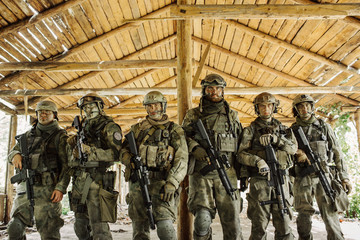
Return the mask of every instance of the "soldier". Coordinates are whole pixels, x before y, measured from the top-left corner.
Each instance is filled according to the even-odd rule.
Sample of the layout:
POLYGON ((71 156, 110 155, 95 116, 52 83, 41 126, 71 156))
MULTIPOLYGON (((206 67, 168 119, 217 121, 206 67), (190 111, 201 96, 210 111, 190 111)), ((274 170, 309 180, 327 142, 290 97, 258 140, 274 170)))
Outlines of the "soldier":
MULTIPOLYGON (((160 240, 172 240, 176 239, 176 233, 173 224, 177 215, 177 207, 179 192, 179 185, 186 175, 188 158, 188 151, 184 131, 179 125, 171 121, 166 113, 167 102, 163 94, 157 91, 151 91, 145 95, 143 103, 148 114, 145 120, 132 126, 131 131, 135 134, 136 144, 142 161, 149 171, 149 176, 150 184, 148 187, 153 206, 153 214, 157 229, 157 234, 160 240)), ((129 193, 126 197, 126 201, 129 205, 128 211, 129 215, 132 220, 133 234, 133 239, 136 240, 150 239, 149 227, 150 223, 148 219, 140 186, 130 166, 131 156, 127 140, 125 140, 122 152, 121 162, 126 166, 125 177, 127 182, 131 179, 129 183, 129 193)))
POLYGON ((248 205, 247 214, 252 223, 251 234, 250 239, 266 239, 266 230, 272 214, 272 219, 275 230, 275 239, 295 239, 289 224, 291 212, 282 216, 279 207, 277 203, 263 205, 259 203, 271 200, 276 200, 274 187, 268 186, 268 175, 270 171, 267 161, 265 151, 265 146, 271 144, 276 154, 280 169, 284 170, 283 173, 284 182, 283 186, 285 198, 289 208, 291 204, 287 201, 291 201, 289 193, 288 174, 287 169, 293 165, 289 155, 294 155, 297 149, 297 142, 291 129, 286 127, 272 116, 276 113, 279 102, 272 94, 264 92, 255 97, 254 103, 255 111, 258 116, 250 125, 244 129, 243 135, 239 149, 238 157, 240 162, 247 167, 250 179, 250 189, 247 195, 248 205))
POLYGON ((199 107, 194 108, 189 110, 184 118, 183 125, 187 138, 190 156, 189 169, 189 190, 188 207, 195 217, 193 237, 196 240, 205 240, 212 239, 212 231, 210 226, 218 210, 223 230, 223 238, 229 240, 234 240, 243 239, 240 223, 239 212, 240 214, 240 195, 239 191, 235 191, 234 200, 228 195, 216 170, 211 171, 204 176, 200 173, 201 169, 208 165, 208 155, 202 144, 200 133, 194 125, 199 119, 201 119, 208 133, 210 140, 220 155, 227 155, 231 167, 225 170, 233 187, 237 188, 237 174, 234 166, 236 158, 235 155, 239 144, 242 127, 235 111, 231 110, 229 105, 224 99, 224 90, 226 83, 222 77, 216 74, 209 74, 201 81, 202 91, 202 95, 199 107))
MULTIPOLYGON (((313 204, 315 198, 323 220, 325 224, 328 236, 327 239, 344 239, 340 226, 337 212, 332 204, 330 199, 326 194, 316 174, 314 173, 304 175, 300 173, 308 166, 309 159, 303 150, 299 149, 296 153, 295 178, 294 186, 295 202, 294 207, 299 213, 297 219, 297 230, 299 235, 299 239, 304 240, 314 239, 311 232, 312 223, 311 218, 315 211, 313 204)), ((341 149, 337 141, 334 133, 330 126, 320 119, 317 119, 314 114, 314 99, 309 95, 303 94, 296 97, 293 102, 293 113, 296 118, 296 122, 291 126, 294 128, 301 126, 310 144, 312 150, 318 157, 322 168, 328 178, 332 178, 329 172, 329 165, 335 164, 335 168, 345 191, 349 194, 352 188, 348 178, 347 169, 341 153, 341 149)))
POLYGON ((73 185, 70 198, 71 209, 75 212, 75 220, 74 229, 77 236, 80 240, 85 240, 92 239, 96 240, 101 239, 112 239, 108 222, 116 222, 116 213, 118 193, 114 191, 114 182, 116 173, 108 169, 118 160, 121 147, 122 133, 120 126, 115 123, 111 117, 107 116, 104 112, 104 103, 100 96, 94 93, 90 93, 80 98, 77 105, 80 109, 80 114, 84 110, 85 118, 81 121, 80 128, 82 129, 78 134, 82 140, 81 145, 81 152, 85 155, 87 159, 80 159, 79 151, 77 143, 79 139, 76 135, 69 138, 68 142, 72 149, 69 164, 73 178, 73 185))
MULTIPOLYGON (((48 101, 40 101, 35 108, 37 119, 31 129, 23 135, 27 144, 29 163, 30 168, 34 171, 34 182, 33 189, 35 206, 34 207, 34 213, 37 229, 42 239, 60 239, 60 228, 64 225, 64 221, 61 219, 62 207, 60 202, 65 194, 70 178, 67 172, 68 167, 67 163, 66 146, 67 134, 65 130, 60 128, 58 123, 57 110, 55 103, 48 101)), ((17 187, 16 193, 17 193, 11 212, 11 219, 8 225, 9 240, 17 240, 26 239, 25 230, 26 226, 32 227, 32 211, 29 202, 27 198, 25 182, 21 182, 17 187)), ((17 170, 21 170, 24 164, 22 155, 26 154, 22 150, 18 142, 11 151, 8 157, 9 162, 13 164, 17 170)))

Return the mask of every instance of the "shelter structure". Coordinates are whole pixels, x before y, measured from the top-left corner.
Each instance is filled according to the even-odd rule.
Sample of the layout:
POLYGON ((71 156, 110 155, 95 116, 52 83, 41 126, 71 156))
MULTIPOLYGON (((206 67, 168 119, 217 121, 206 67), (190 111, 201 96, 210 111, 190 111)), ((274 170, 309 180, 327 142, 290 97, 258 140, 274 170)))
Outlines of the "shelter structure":
MULTIPOLYGON (((360 94, 360 3, 355 0, 180 0, 18 0, 9 1, 1 0, 0 7, 0 110, 12 115, 10 140, 15 136, 17 115, 34 114, 35 104, 44 99, 52 100, 59 106, 59 123, 65 127, 70 127, 75 115, 80 114, 75 104, 82 95, 93 91, 104 97, 106 113, 113 116, 125 132, 135 123, 145 116, 146 112, 142 105, 143 96, 150 90, 159 90, 166 95, 168 102, 168 114, 172 119, 181 123, 187 109, 198 105, 200 96, 200 80, 210 73, 220 74, 227 82, 226 99, 234 110, 238 111, 240 120, 245 126, 256 118, 252 102, 256 95, 264 91, 275 94, 280 101, 281 110, 277 115, 278 119, 289 124, 294 121, 292 114, 292 102, 296 95, 303 93, 312 94, 316 101, 316 106, 340 104, 347 110, 354 112, 360 137, 360 112, 359 108, 360 94)), ((190 233, 191 217, 184 211, 179 211, 185 215, 180 217, 179 239, 187 239, 190 233)), ((7 212, 11 206, 12 190, 9 186, 7 193, 7 212)), ((181 209, 186 207, 184 198, 181 202, 181 209)), ((325 113, 318 111, 319 116, 328 117, 325 113)), ((9 167, 9 178, 14 170, 9 167)))

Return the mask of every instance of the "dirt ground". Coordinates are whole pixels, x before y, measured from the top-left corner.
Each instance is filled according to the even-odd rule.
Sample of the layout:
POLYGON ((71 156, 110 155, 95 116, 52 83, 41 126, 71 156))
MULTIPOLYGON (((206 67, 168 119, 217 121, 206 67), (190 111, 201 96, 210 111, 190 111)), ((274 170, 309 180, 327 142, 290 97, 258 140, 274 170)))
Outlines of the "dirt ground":
MULTIPOLYGON (((113 239, 130 240, 132 239, 132 235, 131 220, 128 218, 126 206, 123 206, 119 214, 120 221, 110 225, 113 239)), ((345 219, 345 220, 341 222, 341 227, 346 240, 360 240, 360 221, 350 221, 345 219)), ((73 240, 77 239, 73 229, 73 223, 74 219, 71 213, 69 215, 64 217, 66 224, 61 230, 61 239, 68 240, 73 240)), ((313 218, 313 226, 312 230, 315 240, 326 240, 326 232, 325 227, 319 215, 315 215, 313 218)), ((241 214, 241 225, 243 232, 244 239, 248 239, 250 235, 251 224, 250 220, 246 217, 246 213, 244 210, 241 214)), ((219 240, 223 239, 221 224, 217 216, 212 224, 213 232, 213 240, 219 240)), ((40 235, 36 231, 32 230, 27 233, 27 240, 40 240, 40 235)), ((268 228, 268 235, 267 239, 274 239, 274 229, 270 221, 268 228)), ((296 230, 295 218, 290 225, 297 240, 298 236, 296 230)), ((6 239, 5 230, 0 230, 0 239, 6 239)), ((155 231, 151 231, 151 239, 158 239, 155 231)))

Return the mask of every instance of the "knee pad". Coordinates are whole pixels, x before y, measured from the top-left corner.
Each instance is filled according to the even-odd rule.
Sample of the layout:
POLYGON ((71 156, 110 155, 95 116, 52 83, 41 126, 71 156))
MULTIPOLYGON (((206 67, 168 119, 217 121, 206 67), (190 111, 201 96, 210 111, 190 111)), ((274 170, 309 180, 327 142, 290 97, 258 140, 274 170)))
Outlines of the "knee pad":
POLYGON ((161 220, 156 223, 157 229, 157 234, 160 240, 176 240, 176 235, 174 227, 172 223, 172 220, 161 220))
POLYGON ((212 218, 210 213, 211 212, 206 209, 201 209, 197 211, 196 211, 194 223, 194 232, 195 232, 197 236, 204 236, 208 234, 210 229, 210 226, 212 222, 212 218))
POLYGON ((89 224, 89 220, 85 218, 75 218, 74 229, 76 235, 79 239, 80 240, 89 240, 93 239, 91 237, 90 231, 91 233, 91 228, 89 224))
POLYGON ((8 230, 9 240, 21 240, 26 239, 25 230, 26 226, 25 225, 20 219, 15 217, 16 218, 12 218, 8 224, 7 230, 7 232, 8 230))

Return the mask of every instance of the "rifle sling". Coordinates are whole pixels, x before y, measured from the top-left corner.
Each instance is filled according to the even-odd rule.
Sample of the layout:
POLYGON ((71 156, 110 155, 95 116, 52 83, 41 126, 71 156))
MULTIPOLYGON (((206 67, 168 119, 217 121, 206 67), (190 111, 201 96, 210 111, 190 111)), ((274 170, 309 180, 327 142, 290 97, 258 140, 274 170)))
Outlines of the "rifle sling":
POLYGON ((87 177, 85 181, 84 186, 82 191, 81 196, 80 204, 85 204, 86 199, 90 188, 90 186, 92 182, 92 177, 91 179, 90 175, 87 175, 87 177))

